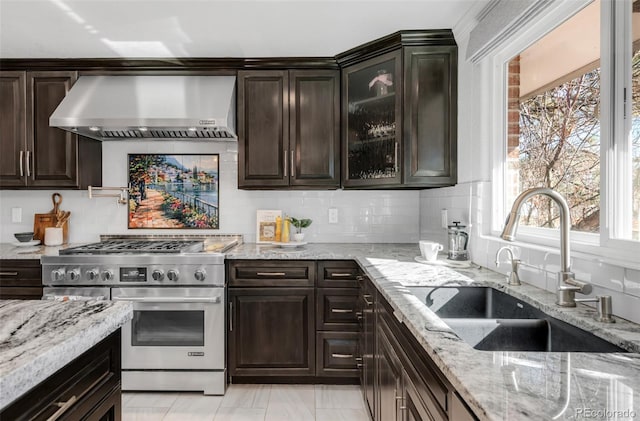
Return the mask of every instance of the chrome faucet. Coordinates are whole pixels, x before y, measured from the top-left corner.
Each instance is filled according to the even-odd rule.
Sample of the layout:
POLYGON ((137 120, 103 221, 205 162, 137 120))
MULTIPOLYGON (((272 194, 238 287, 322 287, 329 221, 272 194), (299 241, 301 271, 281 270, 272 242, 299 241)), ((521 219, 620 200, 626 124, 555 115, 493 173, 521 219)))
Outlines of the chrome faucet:
POLYGON ((519 220, 521 207, 527 200, 536 195, 544 195, 550 198, 556 203, 560 210, 560 251, 561 269, 558 274, 557 305, 564 307, 576 307, 575 292, 587 295, 591 293, 592 289, 590 284, 576 280, 574 273, 571 272, 570 263, 570 248, 569 235, 571 226, 570 219, 570 213, 568 205, 564 197, 557 192, 549 188, 532 188, 521 193, 515 200, 505 223, 501 238, 508 241, 514 241, 519 220))
POLYGON ((497 268, 499 265, 499 258, 500 254, 503 250, 507 251, 510 257, 512 268, 511 272, 508 273, 509 278, 508 279, 508 285, 517 286, 521 285, 518 273, 519 266, 521 262, 521 259, 516 259, 512 250, 508 246, 503 246, 497 251, 496 255, 495 264, 497 268))

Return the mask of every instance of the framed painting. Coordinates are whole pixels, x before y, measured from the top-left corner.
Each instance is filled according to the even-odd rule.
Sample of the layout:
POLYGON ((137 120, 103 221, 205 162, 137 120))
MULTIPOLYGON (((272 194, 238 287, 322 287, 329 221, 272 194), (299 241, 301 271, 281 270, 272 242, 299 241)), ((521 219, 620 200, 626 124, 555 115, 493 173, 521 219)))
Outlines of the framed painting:
POLYGON ((219 154, 128 154, 129 199, 128 204, 128 229, 219 229, 219 154))

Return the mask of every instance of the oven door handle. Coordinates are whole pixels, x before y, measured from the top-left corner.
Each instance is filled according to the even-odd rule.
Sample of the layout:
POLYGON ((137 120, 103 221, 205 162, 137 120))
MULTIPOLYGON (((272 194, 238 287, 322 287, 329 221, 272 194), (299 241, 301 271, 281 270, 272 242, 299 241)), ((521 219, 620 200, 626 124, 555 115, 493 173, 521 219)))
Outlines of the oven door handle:
POLYGON ((221 297, 216 297, 209 298, 203 297, 114 297, 111 301, 127 301, 134 302, 157 303, 198 303, 217 304, 221 303, 221 297))

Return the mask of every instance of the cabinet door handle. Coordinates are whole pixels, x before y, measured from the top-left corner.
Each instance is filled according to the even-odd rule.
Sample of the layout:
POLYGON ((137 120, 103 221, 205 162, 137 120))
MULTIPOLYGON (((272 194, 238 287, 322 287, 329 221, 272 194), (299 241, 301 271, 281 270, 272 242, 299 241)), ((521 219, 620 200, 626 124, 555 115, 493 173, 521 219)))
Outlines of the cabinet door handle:
POLYGON ((24 155, 24 151, 22 150, 20 150, 19 160, 20 176, 23 177, 24 175, 24 160, 23 162, 24 155))
POLYGON ((287 274, 284 272, 256 272, 257 276, 284 276, 287 274))
POLYGON ((294 150, 291 150, 290 153, 291 157, 290 158, 290 172, 292 177, 296 176, 295 175, 295 169, 294 154, 294 150))
POLYGON ((338 309, 332 308, 331 311, 333 313, 351 313, 354 311, 351 309, 338 309))
POLYGON ((356 312, 355 314, 357 319, 360 320, 362 320, 362 312, 356 312))
POLYGON ((338 358, 347 359, 353 358, 353 354, 345 354, 337 353, 333 353, 330 355, 334 358, 338 358))
POLYGON ((18 274, 18 272, 0 272, 0 276, 17 276, 18 274))
POLYGON ((356 280, 358 281, 362 281, 364 280, 364 276, 360 275, 358 275, 357 277, 356 275, 356 280))
POLYGON ((284 151, 284 177, 287 177, 288 175, 288 155, 287 151, 284 151))
POLYGON ((47 421, 53 421, 57 420, 77 401, 77 397, 74 395, 65 402, 57 402, 52 405, 55 405, 59 407, 59 408, 56 412, 47 419, 47 421))
POLYGON ((229 331, 233 331, 233 303, 231 302, 229 302, 229 331))
POLYGON ((352 273, 333 273, 329 276, 334 277, 348 277, 352 276, 352 273))
POLYGON ((31 151, 26 151, 26 172, 27 177, 30 177, 31 175, 31 168, 30 161, 31 151))
POLYGON ((363 295, 363 299, 368 306, 369 306, 373 305, 373 301, 369 301, 369 297, 370 299, 372 296, 368 294, 364 294, 366 295, 363 295))
POLYGON ((397 172, 399 171, 398 164, 398 148, 399 144, 396 140, 395 145, 395 161, 394 163, 395 167, 395 171, 397 172))

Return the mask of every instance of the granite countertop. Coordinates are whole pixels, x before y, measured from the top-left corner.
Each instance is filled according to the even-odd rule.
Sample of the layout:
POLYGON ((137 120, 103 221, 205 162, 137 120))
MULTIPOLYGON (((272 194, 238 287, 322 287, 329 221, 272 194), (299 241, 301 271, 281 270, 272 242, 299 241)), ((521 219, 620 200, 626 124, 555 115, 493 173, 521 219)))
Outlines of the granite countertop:
POLYGON ((22 395, 108 336, 132 318, 132 304, 128 302, 94 301, 66 301, 0 300, 0 410, 22 395))
POLYGON ((284 249, 267 245, 243 244, 227 253, 227 259, 356 259, 394 309, 394 315, 405 324, 448 379, 481 420, 602 419, 634 419, 640 411, 633 403, 640 401, 640 326, 618 318, 615 325, 600 323, 592 319, 595 309, 580 304, 575 308, 561 308, 555 305, 555 294, 527 285, 507 287, 505 276, 484 268, 475 267, 459 269, 416 263, 414 257, 420 254, 416 244, 310 244, 296 249, 284 249), (417 298, 407 290, 405 286, 446 286, 489 286, 506 292, 542 310, 551 316, 582 328, 631 351, 627 353, 607 354, 587 353, 479 351, 474 349, 460 338, 417 298))
POLYGON ((58 256, 58 251, 63 249, 82 245, 82 243, 74 244, 67 244, 59 246, 46 246, 42 245, 32 246, 16 246, 15 243, 0 243, 0 259, 10 259, 39 260, 43 255, 58 256))

